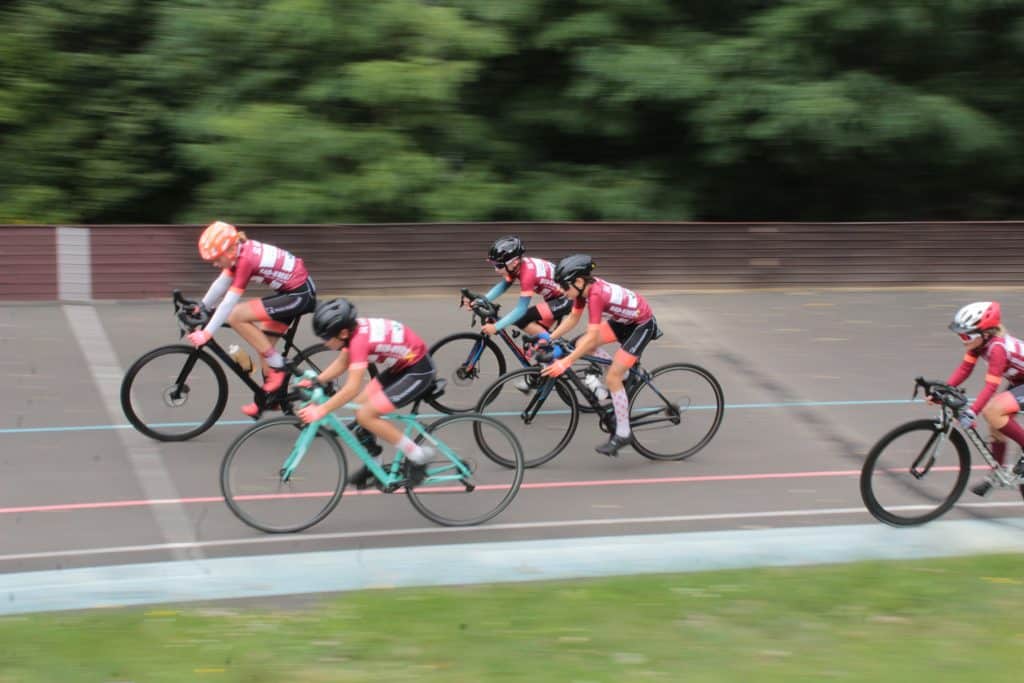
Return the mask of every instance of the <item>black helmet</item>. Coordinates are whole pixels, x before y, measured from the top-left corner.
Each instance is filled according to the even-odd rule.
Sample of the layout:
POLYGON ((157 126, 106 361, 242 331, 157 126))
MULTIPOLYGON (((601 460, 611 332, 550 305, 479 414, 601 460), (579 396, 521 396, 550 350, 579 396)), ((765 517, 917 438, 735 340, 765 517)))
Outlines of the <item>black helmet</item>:
POLYGON ((525 250, 522 240, 518 236, 513 235, 502 237, 495 241, 492 245, 489 251, 488 260, 495 266, 503 265, 508 261, 522 256, 525 250))
POLYGON ((353 329, 356 325, 357 312, 355 306, 345 298, 339 298, 317 304, 313 318, 313 330, 315 335, 322 339, 329 339, 334 337, 343 329, 353 329))
POLYGON ((555 269, 554 280, 563 287, 574 281, 579 277, 588 277, 594 269, 595 263, 589 255, 585 254, 572 254, 560 260, 555 269))

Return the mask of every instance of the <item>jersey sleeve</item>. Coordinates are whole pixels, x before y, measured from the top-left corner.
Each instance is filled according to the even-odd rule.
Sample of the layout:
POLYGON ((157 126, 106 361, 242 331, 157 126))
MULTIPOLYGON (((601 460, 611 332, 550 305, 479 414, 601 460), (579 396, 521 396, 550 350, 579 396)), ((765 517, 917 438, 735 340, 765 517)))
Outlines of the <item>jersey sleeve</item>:
POLYGON ((521 292, 520 296, 532 297, 536 290, 538 280, 536 271, 530 263, 524 261, 521 269, 519 278, 520 282, 521 292))
POLYGON ((596 325, 602 323, 602 315, 604 307, 604 301, 601 293, 596 286, 592 288, 587 301, 588 315, 588 325, 596 325))
POLYGON ((368 367, 369 349, 369 340, 368 335, 361 333, 357 333, 352 339, 349 344, 350 360, 350 369, 361 369, 368 367))
POLYGON ((1008 359, 1005 347, 1001 345, 994 346, 989 353, 988 366, 985 379, 985 384, 972 405, 972 409, 976 413, 980 413, 999 387, 1008 364, 1008 359))
POLYGON ((238 259, 236 264, 233 279, 230 288, 239 292, 244 292, 255 271, 255 265, 252 260, 244 255, 238 259))
POLYGON ((979 357, 971 352, 967 352, 964 357, 961 363, 953 372, 948 379, 946 383, 955 387, 963 383, 971 375, 979 357))

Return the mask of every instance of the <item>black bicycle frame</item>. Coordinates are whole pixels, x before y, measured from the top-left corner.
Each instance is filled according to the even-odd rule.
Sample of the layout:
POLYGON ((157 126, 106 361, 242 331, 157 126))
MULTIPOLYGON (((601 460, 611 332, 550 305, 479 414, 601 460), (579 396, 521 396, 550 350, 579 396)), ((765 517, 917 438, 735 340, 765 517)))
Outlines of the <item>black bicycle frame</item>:
MULTIPOLYGON (((264 394, 261 384, 257 383, 215 339, 211 338, 203 347, 208 350, 237 375, 240 380, 251 390, 258 395, 264 394)), ((186 309, 193 304, 183 296, 179 290, 174 290, 172 298, 182 337, 186 334, 185 328, 187 324, 183 317, 186 313, 186 309)), ((293 350, 298 348, 293 342, 298 326, 299 316, 291 322, 285 332, 280 336, 284 343, 284 347, 281 353, 286 357, 293 350)), ((201 350, 197 348, 193 352, 184 365, 176 380, 177 386, 182 386, 194 367, 201 350)), ((225 323, 224 327, 230 327, 230 323, 225 323)))
MULTIPOLYGON (((680 412, 678 406, 673 405, 657 388, 651 381, 651 375, 637 365, 628 369, 628 377, 649 387, 663 402, 670 412, 667 417, 641 418, 631 421, 631 427, 646 426, 667 421, 677 425, 680 420, 680 412)), ((525 424, 530 424, 556 385, 556 378, 549 378, 540 385, 521 415, 525 424)), ((612 410, 601 404, 572 368, 569 368, 564 375, 576 389, 579 396, 583 397, 598 415, 612 414, 612 410)), ((585 354, 579 359, 609 367, 613 362, 609 359, 585 354)))

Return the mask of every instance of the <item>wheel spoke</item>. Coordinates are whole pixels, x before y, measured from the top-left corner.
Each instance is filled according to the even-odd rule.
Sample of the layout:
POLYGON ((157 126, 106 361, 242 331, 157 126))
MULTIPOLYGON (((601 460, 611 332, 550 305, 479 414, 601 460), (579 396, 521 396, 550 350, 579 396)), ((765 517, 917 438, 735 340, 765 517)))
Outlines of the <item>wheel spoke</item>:
POLYGON ((648 458, 666 460, 682 460, 700 451, 713 438, 723 420, 724 400, 722 389, 711 373, 698 366, 687 364, 670 364, 659 368, 650 373, 650 382, 637 386, 630 399, 630 418, 636 450, 648 458))
POLYGON ((221 488, 229 507, 245 524, 269 533, 295 532, 311 526, 326 517, 339 501, 345 483, 346 465, 341 448, 334 438, 321 431, 320 437, 311 440, 298 465, 285 479, 284 464, 293 452, 301 424, 296 417, 284 417, 257 424, 239 436, 229 447, 221 466, 221 488))
MULTIPOLYGON (((516 438, 508 428, 495 420, 473 414, 461 414, 442 418, 426 428, 431 438, 438 442, 437 452, 427 467, 428 477, 423 483, 408 491, 410 502, 427 518, 446 526, 462 526, 480 524, 494 517, 509 505, 517 493, 523 478, 523 454, 516 438), (510 455, 512 467, 496 463, 481 452, 480 443, 482 439, 493 445, 502 443, 500 450, 510 455)), ((422 434, 418 440, 421 444, 427 440, 422 434)))

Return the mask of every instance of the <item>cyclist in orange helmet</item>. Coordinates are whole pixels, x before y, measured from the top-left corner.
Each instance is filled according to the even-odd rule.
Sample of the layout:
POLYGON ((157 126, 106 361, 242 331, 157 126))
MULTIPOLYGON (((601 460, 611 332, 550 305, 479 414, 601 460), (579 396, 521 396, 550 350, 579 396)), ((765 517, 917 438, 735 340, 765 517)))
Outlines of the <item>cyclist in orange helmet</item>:
MULTIPOLYGON (((299 315, 313 311, 316 305, 316 289, 302 259, 281 248, 249 239, 233 225, 217 220, 204 230, 198 242, 200 256, 222 271, 202 299, 201 308, 209 314, 209 320, 204 327, 191 333, 188 338, 197 348, 206 344, 221 325, 227 322, 264 360, 264 391, 270 393, 279 389, 287 379, 283 358, 266 332, 278 338, 299 315), (242 295, 252 278, 258 278, 276 292, 272 295, 239 304, 242 295)), ((246 415, 255 416, 260 411, 254 402, 241 408, 246 415)))

